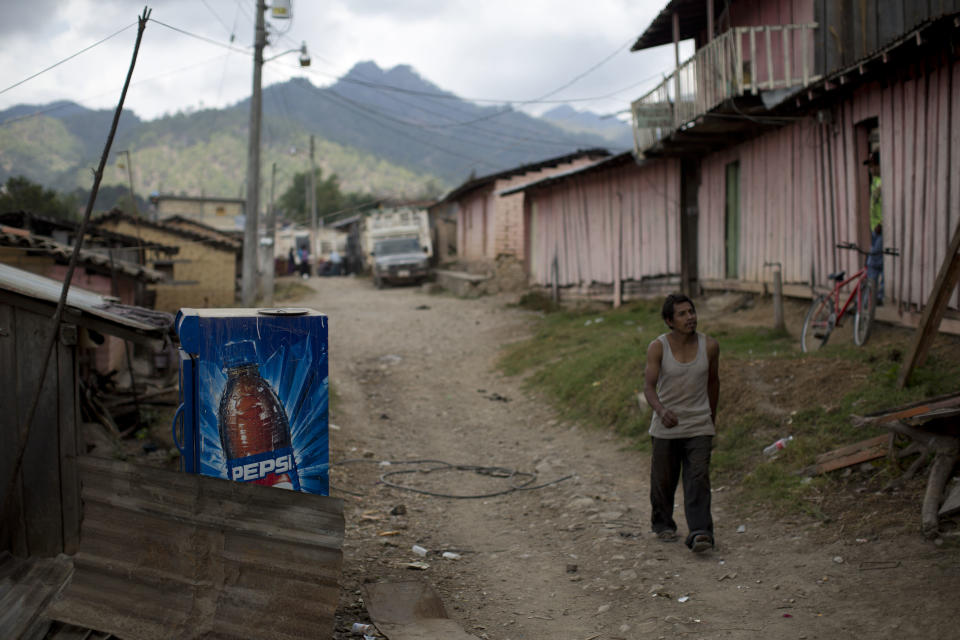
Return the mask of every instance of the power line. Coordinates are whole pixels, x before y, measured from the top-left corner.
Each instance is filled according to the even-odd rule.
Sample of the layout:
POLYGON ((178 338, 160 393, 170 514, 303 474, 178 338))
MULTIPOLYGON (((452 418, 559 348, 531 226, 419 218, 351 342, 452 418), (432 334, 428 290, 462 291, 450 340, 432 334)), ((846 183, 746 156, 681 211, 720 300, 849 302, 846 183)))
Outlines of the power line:
MULTIPOLYGON (((378 116, 406 127, 421 129, 428 129, 424 125, 407 121, 393 116, 378 109, 357 102, 328 88, 316 95, 327 98, 333 95, 341 101, 340 106, 344 106, 343 102, 350 106, 345 106, 348 110, 378 116)), ((447 134, 446 138, 474 146, 485 147, 497 151, 507 151, 517 148, 517 144, 507 148, 502 145, 490 144, 484 141, 475 139, 469 139, 447 134)), ((412 138, 424 144, 469 160, 477 161, 488 166, 496 167, 489 162, 471 158, 417 138, 412 138)), ((524 142, 531 142, 544 146, 554 146, 571 147, 574 143, 562 143, 539 139, 526 138, 524 142)), ((480 132, 487 135, 497 135, 497 133, 486 130, 480 132)), ((533 149, 528 147, 527 152, 536 153, 533 149)), ((510 136, 501 136, 500 137, 510 139, 510 136)), ((398 131, 395 127, 390 130, 398 131)))
MULTIPOLYGON (((569 147, 573 145, 590 145, 595 143, 575 140, 564 141, 547 139, 542 132, 531 129, 524 129, 539 138, 532 138, 477 126, 471 121, 462 122, 455 125, 468 125, 479 134, 489 137, 491 136, 508 141, 530 143, 543 147, 569 147)), ((436 126, 402 119, 391 115, 379 109, 363 105, 366 108, 402 125, 430 131, 438 127, 436 126)), ((448 133, 446 137, 469 144, 504 151, 517 148, 517 144, 511 147, 504 147, 500 145, 491 145, 484 142, 472 139, 465 139, 448 133)), ((450 117, 427 108, 422 105, 413 104, 394 98, 398 102, 421 110, 427 113, 444 117, 450 117)), ((350 104, 361 105, 328 87, 324 90, 352 103, 350 104)), ((506 113, 516 113, 510 110, 505 112, 499 112, 493 115, 502 115, 506 113)), ((487 118, 475 119, 482 120, 487 118)))
POLYGON ((634 41, 636 37, 631 37, 628 41, 618 47, 610 54, 600 61, 572 79, 560 87, 541 96, 532 102, 538 102, 553 95, 567 88, 594 71, 614 57, 626 46, 634 41))
POLYGON ((0 90, 0 95, 43 74, 95 47, 100 45, 136 25, 139 24, 135 22, 128 25, 108 36, 69 56, 42 70, 14 84, 0 90))
POLYGON ((217 20, 223 25, 227 32, 232 38, 234 34, 233 30, 223 20, 218 13, 214 11, 212 7, 208 4, 207 0, 200 0, 204 5, 217 20))
POLYGON ((179 33, 208 43, 232 51, 249 55, 250 51, 249 49, 242 49, 229 44, 222 43, 202 35, 196 34, 174 26, 165 23, 154 18, 151 18, 151 21, 159 25, 179 33))

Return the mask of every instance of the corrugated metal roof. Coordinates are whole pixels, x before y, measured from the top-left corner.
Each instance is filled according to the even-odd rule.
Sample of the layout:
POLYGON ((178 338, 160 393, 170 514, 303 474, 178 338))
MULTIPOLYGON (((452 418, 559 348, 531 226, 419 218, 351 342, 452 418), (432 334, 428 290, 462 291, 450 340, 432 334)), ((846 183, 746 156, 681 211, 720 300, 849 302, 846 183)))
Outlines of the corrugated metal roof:
POLYGON ((242 240, 229 233, 185 216, 179 214, 165 218, 161 221, 163 224, 190 231, 191 229, 198 233, 203 234, 212 239, 224 241, 233 244, 238 248, 242 247, 242 240))
MULTIPOLYGON (((679 14, 680 40, 695 38, 707 29, 707 4, 702 0, 671 0, 661 11, 631 47, 631 52, 663 45, 673 43, 673 31, 672 22, 674 13, 679 14)), ((725 6, 722 2, 714 2, 715 17, 719 15, 725 6)))
MULTIPOLYGON (((160 282, 166 279, 163 273, 135 263, 117 259, 111 260, 109 256, 91 249, 80 249, 79 263, 84 266, 97 268, 108 272, 115 271, 139 280, 150 283, 160 282)), ((65 262, 69 260, 73 252, 73 247, 61 244, 50 238, 36 235, 19 233, 14 229, 0 227, 0 246, 20 247, 44 253, 65 262)))
MULTIPOLYGON (((75 222, 24 211, 17 211, 0 214, 0 224, 28 230, 36 235, 45 236, 50 236, 53 229, 62 230, 75 233, 79 230, 80 224, 75 222)), ((126 246, 152 249, 169 254, 175 254, 179 252, 179 247, 148 241, 143 239, 97 227, 91 226, 86 229, 86 235, 96 240, 121 243, 126 246)))
POLYGON ((581 175, 602 169, 618 166, 632 162, 642 166, 646 161, 637 161, 631 152, 626 152, 609 157, 587 165, 578 167, 508 189, 500 191, 497 195, 504 196, 557 183, 576 175, 581 175))
MULTIPOLYGON (((72 285, 69 290, 66 303, 68 307, 93 315, 116 324, 161 337, 173 326, 174 318, 172 314, 119 303, 115 298, 107 297, 72 285)), ((25 296, 55 304, 59 301, 63 284, 64 283, 4 264, 0 264, 0 288, 25 296)))
POLYGON ((573 161, 582 157, 606 157, 610 155, 609 150, 598 148, 581 150, 575 152, 520 166, 493 174, 467 180, 444 196, 438 203, 449 201, 492 183, 499 179, 504 179, 530 172, 535 171, 573 161))
POLYGON ((80 549, 74 557, 74 575, 62 596, 45 611, 52 619, 113 633, 120 637, 146 640, 174 638, 331 638, 338 601, 344 531, 343 504, 339 499, 129 464, 104 458, 78 457, 84 510, 80 549))
POLYGON ((50 623, 43 614, 43 610, 54 597, 59 593, 72 574, 72 564, 66 556, 59 556, 55 558, 19 558, 4 550, 0 555, 0 630, 5 638, 42 638, 47 637, 45 632, 50 623))
POLYGON ((240 251, 240 243, 219 239, 212 238, 205 234, 158 222, 149 221, 142 218, 135 218, 119 210, 115 209, 94 219, 93 224, 98 226, 108 223, 122 221, 165 232, 184 238, 196 241, 211 247, 236 253, 240 251))

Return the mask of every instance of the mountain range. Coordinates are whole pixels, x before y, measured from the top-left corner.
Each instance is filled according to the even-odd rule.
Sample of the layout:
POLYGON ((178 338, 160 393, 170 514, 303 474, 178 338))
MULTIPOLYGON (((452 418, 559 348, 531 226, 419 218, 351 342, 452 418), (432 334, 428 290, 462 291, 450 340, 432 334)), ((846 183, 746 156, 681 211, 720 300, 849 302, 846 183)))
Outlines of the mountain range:
MULTIPOLYGON (((264 88, 261 156, 263 201, 268 197, 275 163, 277 194, 290 184, 294 174, 309 168, 309 136, 315 136, 315 161, 326 176, 337 174, 342 190, 396 197, 434 196, 474 175, 483 175, 593 146, 622 150, 630 146, 630 127, 615 119, 606 119, 562 105, 538 118, 507 106, 478 106, 432 84, 406 64, 382 71, 374 62, 359 63, 330 87, 318 87, 300 77, 264 88)), ((128 110, 121 117, 103 184, 128 185, 125 150, 129 152, 135 190, 139 196, 155 192, 195 196, 244 197, 249 102, 248 98, 227 108, 182 112, 145 122, 128 110)), ((18 105, 0 112, 0 184, 9 177, 22 175, 49 188, 65 191, 91 187, 91 168, 97 166, 113 115, 113 110, 91 110, 66 100, 45 105, 18 105)))

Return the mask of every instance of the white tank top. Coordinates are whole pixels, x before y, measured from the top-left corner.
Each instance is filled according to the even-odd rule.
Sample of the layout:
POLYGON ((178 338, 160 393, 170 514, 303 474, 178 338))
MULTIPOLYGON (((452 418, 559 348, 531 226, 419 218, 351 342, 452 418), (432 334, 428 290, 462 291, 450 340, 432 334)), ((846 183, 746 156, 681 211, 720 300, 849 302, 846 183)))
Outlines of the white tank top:
POLYGON ((661 403, 678 417, 679 423, 670 429, 664 427, 659 416, 654 411, 649 432, 653 436, 659 438, 684 438, 708 435, 715 435, 715 427, 711 417, 708 393, 709 364, 706 349, 706 336, 697 332, 698 342, 697 355, 693 361, 686 363, 678 362, 673 354, 666 333, 657 338, 663 345, 660 373, 657 383, 657 393, 661 403))

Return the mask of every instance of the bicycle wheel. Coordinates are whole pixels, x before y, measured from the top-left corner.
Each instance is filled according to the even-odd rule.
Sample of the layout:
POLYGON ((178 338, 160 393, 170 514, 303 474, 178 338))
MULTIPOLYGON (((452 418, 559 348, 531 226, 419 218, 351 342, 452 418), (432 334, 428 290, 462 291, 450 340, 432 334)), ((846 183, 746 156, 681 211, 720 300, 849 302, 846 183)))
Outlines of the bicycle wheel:
POLYGON ((804 320, 801 338, 801 348, 804 353, 818 350, 826 344, 835 325, 836 320, 833 299, 824 295, 820 295, 813 300, 804 320))
POLYGON ((859 346, 863 346, 869 337, 870 332, 875 314, 876 306, 876 281, 870 277, 864 280, 859 293, 859 298, 854 324, 853 336, 855 345, 859 346))

